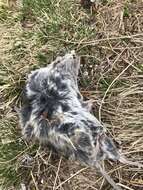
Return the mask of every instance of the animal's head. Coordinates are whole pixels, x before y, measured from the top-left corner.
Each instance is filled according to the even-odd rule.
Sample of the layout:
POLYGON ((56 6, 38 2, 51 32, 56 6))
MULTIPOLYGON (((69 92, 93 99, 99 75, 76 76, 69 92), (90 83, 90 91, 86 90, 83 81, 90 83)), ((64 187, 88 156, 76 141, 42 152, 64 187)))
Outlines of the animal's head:
POLYGON ((47 65, 47 67, 41 68, 31 72, 31 74, 29 74, 27 82, 27 95, 29 96, 34 94, 40 91, 40 92, 45 90, 45 88, 52 89, 58 91, 63 91, 66 85, 64 84, 77 85, 77 79, 80 63, 80 57, 76 55, 75 51, 74 50, 70 52, 72 53, 68 53, 63 56, 60 56, 55 59, 51 64, 47 65), (70 83, 74 82, 73 83, 73 84, 70 83))
POLYGON ((56 70, 65 75, 65 74, 70 75, 77 79, 79 69, 80 65, 80 58, 75 52, 75 50, 73 50, 69 53, 68 53, 63 56, 61 56, 57 57, 55 61, 53 61, 52 66, 52 68, 56 70))

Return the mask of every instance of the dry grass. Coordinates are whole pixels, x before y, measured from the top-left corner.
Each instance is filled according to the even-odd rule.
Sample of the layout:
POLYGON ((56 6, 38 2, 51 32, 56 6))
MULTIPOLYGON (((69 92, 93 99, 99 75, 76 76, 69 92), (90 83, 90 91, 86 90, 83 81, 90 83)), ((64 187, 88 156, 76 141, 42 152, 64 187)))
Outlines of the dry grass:
MULTIPOLYGON (((93 112, 105 125, 114 138, 120 142, 124 153, 128 157, 133 160, 143 160, 143 73, 143 4, 142 0, 116 0, 105 1, 92 10, 86 10, 82 9, 77 1, 67 0, 44 1, 36 0, 25 0, 22 9, 4 7, 0 9, 0 87, 0 142, 0 181, 3 190, 14 189, 22 189, 26 186, 31 190, 79 190, 83 189, 88 190, 108 190, 112 188, 98 174, 95 170, 88 168, 77 163, 72 163, 63 158, 60 158, 45 148, 34 145, 29 145, 22 140, 18 127, 17 115, 11 110, 14 104, 20 105, 20 98, 26 77, 29 71, 38 67, 44 66, 59 54, 64 53, 70 49, 76 49, 80 54, 86 58, 86 63, 82 63, 79 81, 81 91, 85 98, 95 100, 93 110, 93 112)), ((127 166, 116 163, 104 163, 107 170, 118 184, 124 189, 133 190, 143 190, 143 171, 137 168, 127 166)))

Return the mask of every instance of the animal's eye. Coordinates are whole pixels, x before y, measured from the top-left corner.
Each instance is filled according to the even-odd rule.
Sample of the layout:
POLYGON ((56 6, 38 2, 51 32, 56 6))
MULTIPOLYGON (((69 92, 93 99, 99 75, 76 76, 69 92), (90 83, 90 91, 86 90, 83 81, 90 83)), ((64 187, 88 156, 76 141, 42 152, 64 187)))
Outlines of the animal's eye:
POLYGON ((47 100, 45 96, 43 95, 41 95, 40 98, 40 103, 46 103, 46 99, 47 100))
POLYGON ((61 86, 61 90, 65 90, 67 86, 65 85, 67 84, 62 83, 61 86))

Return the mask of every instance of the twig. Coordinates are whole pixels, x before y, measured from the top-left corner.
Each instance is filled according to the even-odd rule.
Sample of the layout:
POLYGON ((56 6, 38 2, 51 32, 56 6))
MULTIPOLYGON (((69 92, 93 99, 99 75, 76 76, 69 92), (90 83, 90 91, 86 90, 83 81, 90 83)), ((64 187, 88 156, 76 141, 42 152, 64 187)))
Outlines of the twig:
POLYGON ((133 61, 130 65, 129 63, 128 66, 115 78, 108 87, 101 101, 101 103, 99 109, 99 120, 101 123, 101 112, 102 106, 107 95, 107 94, 109 91, 111 87, 122 74, 133 64, 133 61))
MULTIPOLYGON (((88 45, 95 45, 99 43, 100 42, 102 42, 112 40, 127 39, 131 39, 135 37, 143 36, 143 33, 139 33, 141 34, 136 34, 128 36, 124 35, 126 36, 121 36, 106 38, 104 38, 91 41, 80 41, 81 46, 82 44, 85 45, 84 47, 88 45)), ((58 40, 62 42, 73 44, 79 44, 79 41, 65 40, 59 38, 55 38, 55 35, 54 37, 51 37, 52 40, 54 38, 56 40, 58 40)), ((49 37, 45 36, 45 38, 49 38, 50 39, 49 37)), ((140 42, 139 40, 138 42, 140 42)))
POLYGON ((74 177, 80 173, 86 170, 88 167, 84 167, 86 168, 82 168, 82 169, 78 171, 70 177, 57 186, 55 190, 56 190, 67 182, 74 177))
POLYGON ((127 186, 120 183, 118 183, 118 185, 128 190, 135 190, 127 186))
POLYGON ((59 172, 61 164, 62 158, 61 156, 58 167, 56 174, 55 180, 54 183, 53 190, 57 189, 56 186, 56 184, 59 172))
POLYGON ((36 181, 32 172, 31 170, 30 174, 31 172, 31 176, 36 189, 36 190, 40 190, 39 189, 37 185, 36 181))

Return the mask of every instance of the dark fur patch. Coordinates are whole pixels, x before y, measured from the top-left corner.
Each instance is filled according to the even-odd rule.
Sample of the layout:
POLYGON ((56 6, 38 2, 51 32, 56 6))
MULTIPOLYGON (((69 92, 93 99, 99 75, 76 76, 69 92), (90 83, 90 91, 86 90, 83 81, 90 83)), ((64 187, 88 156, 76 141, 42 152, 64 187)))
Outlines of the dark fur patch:
POLYGON ((67 112, 70 111, 70 108, 68 104, 64 103, 61 104, 61 105, 63 112, 67 112))
POLYGON ((89 157, 88 153, 83 150, 81 150, 81 149, 76 147, 76 151, 75 151, 77 159, 78 159, 83 162, 87 164, 89 163, 89 157))
POLYGON ((53 76, 56 75, 56 74, 55 72, 54 74, 49 76, 49 80, 54 84, 56 85, 57 89, 57 91, 60 91, 58 90, 63 91, 67 89, 67 86, 65 82, 64 83, 65 78, 63 74, 62 76, 58 71, 57 73, 58 74, 60 75, 58 76, 53 76))
POLYGON ((72 123, 65 123, 67 124, 62 124, 58 129, 60 133, 68 134, 72 132, 74 129, 73 125, 75 124, 72 123))
POLYGON ((78 141, 79 146, 86 147, 84 148, 91 146, 91 144, 90 139, 88 135, 84 133, 81 133, 79 138, 78 141))
POLYGON ((32 109, 30 105, 28 105, 30 104, 26 105, 23 107, 22 107, 20 111, 21 121, 23 125, 23 128, 26 124, 28 120, 29 121, 31 114, 32 109))
POLYGON ((77 97, 79 100, 83 98, 82 97, 80 93, 77 93, 77 97))
POLYGON ((79 113, 72 111, 70 113, 75 116, 76 115, 79 113))

